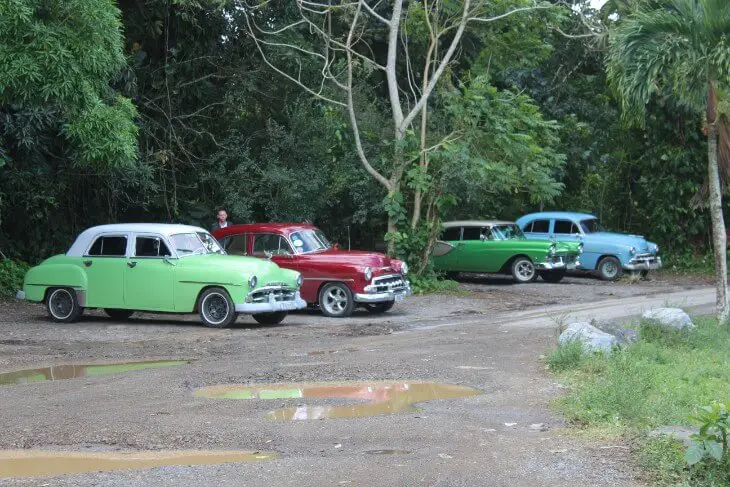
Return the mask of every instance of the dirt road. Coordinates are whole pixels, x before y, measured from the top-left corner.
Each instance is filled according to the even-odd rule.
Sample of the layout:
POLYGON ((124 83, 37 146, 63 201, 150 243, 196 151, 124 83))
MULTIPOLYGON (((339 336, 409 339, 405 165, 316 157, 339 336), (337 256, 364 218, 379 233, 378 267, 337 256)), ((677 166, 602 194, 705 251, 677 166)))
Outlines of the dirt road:
POLYGON ((82 322, 71 325, 51 324, 41 307, 18 303, 0 303, 0 372, 62 364, 90 364, 159 359, 189 359, 192 363, 115 373, 110 369, 80 378, 0 386, 0 447, 95 452, 149 450, 241 450, 273 453, 263 461, 76 474, 55 477, 0 479, 0 485, 129 486, 156 485, 312 485, 617 486, 642 485, 624 445, 612 443, 588 444, 565 435, 561 419, 548 411, 549 400, 564 389, 546 373, 538 357, 555 342, 555 322, 579 318, 623 319, 656 305, 685 305, 699 313, 711 312, 715 294, 703 281, 660 277, 644 284, 608 283, 574 277, 559 284, 536 283, 517 286, 501 279, 464 279, 459 295, 415 297, 382 317, 359 313, 347 320, 329 320, 315 313, 292 314, 280 325, 266 328, 241 317, 235 328, 215 331, 198 326, 195 316, 140 316, 123 323, 110 321, 98 312, 88 313, 82 322), (245 399, 210 399, 199 389, 222 384, 268 384, 285 384, 260 390, 227 389, 223 392, 245 399), (433 382, 465 387, 438 387, 422 383, 433 382), (438 393, 446 399, 418 402, 438 393), (349 414, 359 417, 316 419, 349 414))

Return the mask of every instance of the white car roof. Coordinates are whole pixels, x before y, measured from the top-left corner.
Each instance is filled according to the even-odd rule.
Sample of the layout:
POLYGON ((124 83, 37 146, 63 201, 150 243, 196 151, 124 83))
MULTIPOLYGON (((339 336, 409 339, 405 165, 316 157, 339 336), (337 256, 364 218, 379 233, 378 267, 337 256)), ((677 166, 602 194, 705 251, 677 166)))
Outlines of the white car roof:
POLYGON ((83 256, 97 236, 101 234, 128 233, 136 233, 159 234, 167 238, 171 235, 180 233, 203 232, 208 233, 206 229, 189 225, 173 224, 141 223, 127 223, 125 224, 111 224, 92 227, 82 232, 77 238, 66 254, 69 256, 83 256))

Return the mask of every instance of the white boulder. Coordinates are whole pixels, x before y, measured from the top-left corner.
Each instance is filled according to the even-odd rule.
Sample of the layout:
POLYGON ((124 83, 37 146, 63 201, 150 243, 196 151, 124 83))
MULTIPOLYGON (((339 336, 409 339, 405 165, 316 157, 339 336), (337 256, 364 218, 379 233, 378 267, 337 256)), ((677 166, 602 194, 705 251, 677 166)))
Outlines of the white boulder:
POLYGON ((666 329, 681 330, 691 330, 695 328, 695 326, 687 313, 683 310, 679 308, 656 308, 643 313, 642 318, 644 321, 656 326, 666 329))
POLYGON ((569 342, 577 341, 582 343, 584 351, 591 352, 597 351, 610 353, 614 347, 619 345, 619 340, 613 335, 606 333, 586 322, 568 324, 570 325, 561 333, 558 341, 561 346, 569 342))

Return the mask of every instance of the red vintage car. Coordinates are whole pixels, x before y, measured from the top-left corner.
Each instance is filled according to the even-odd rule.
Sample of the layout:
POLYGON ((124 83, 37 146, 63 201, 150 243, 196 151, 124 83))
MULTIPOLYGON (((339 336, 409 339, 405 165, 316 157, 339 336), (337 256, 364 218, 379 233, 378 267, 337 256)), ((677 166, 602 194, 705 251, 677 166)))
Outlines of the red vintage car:
POLYGON ((213 232, 214 236, 222 243, 229 254, 269 258, 281 267, 299 271, 304 276, 304 283, 301 288, 301 297, 311 306, 318 306, 326 316, 345 317, 350 315, 358 305, 374 313, 382 313, 391 309, 394 304, 411 294, 410 284, 405 277, 408 269, 406 263, 377 252, 351 251, 341 250, 331 244, 321 230, 310 224, 263 223, 259 224, 236 224, 213 232))

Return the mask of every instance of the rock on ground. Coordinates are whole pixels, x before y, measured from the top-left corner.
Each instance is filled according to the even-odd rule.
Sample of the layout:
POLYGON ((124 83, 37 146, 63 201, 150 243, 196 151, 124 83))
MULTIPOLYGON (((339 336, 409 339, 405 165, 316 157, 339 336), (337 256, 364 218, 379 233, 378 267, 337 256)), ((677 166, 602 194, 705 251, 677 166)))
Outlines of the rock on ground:
POLYGON ((619 323, 608 321, 599 321, 594 319, 589 323, 593 326, 604 332, 615 336, 618 340, 620 345, 626 345, 638 342, 638 335, 636 330, 624 327, 619 323))
POLYGON ((562 345, 572 341, 578 341, 582 343, 585 351, 598 351, 610 353, 614 346, 619 346, 619 340, 613 335, 606 333, 586 322, 580 323, 571 323, 561 334, 558 342, 562 345))
POLYGON ((679 308, 658 308, 647 311, 642 315, 642 319, 647 322, 665 329, 684 330, 691 330, 695 328, 695 326, 687 313, 683 310, 679 308))

